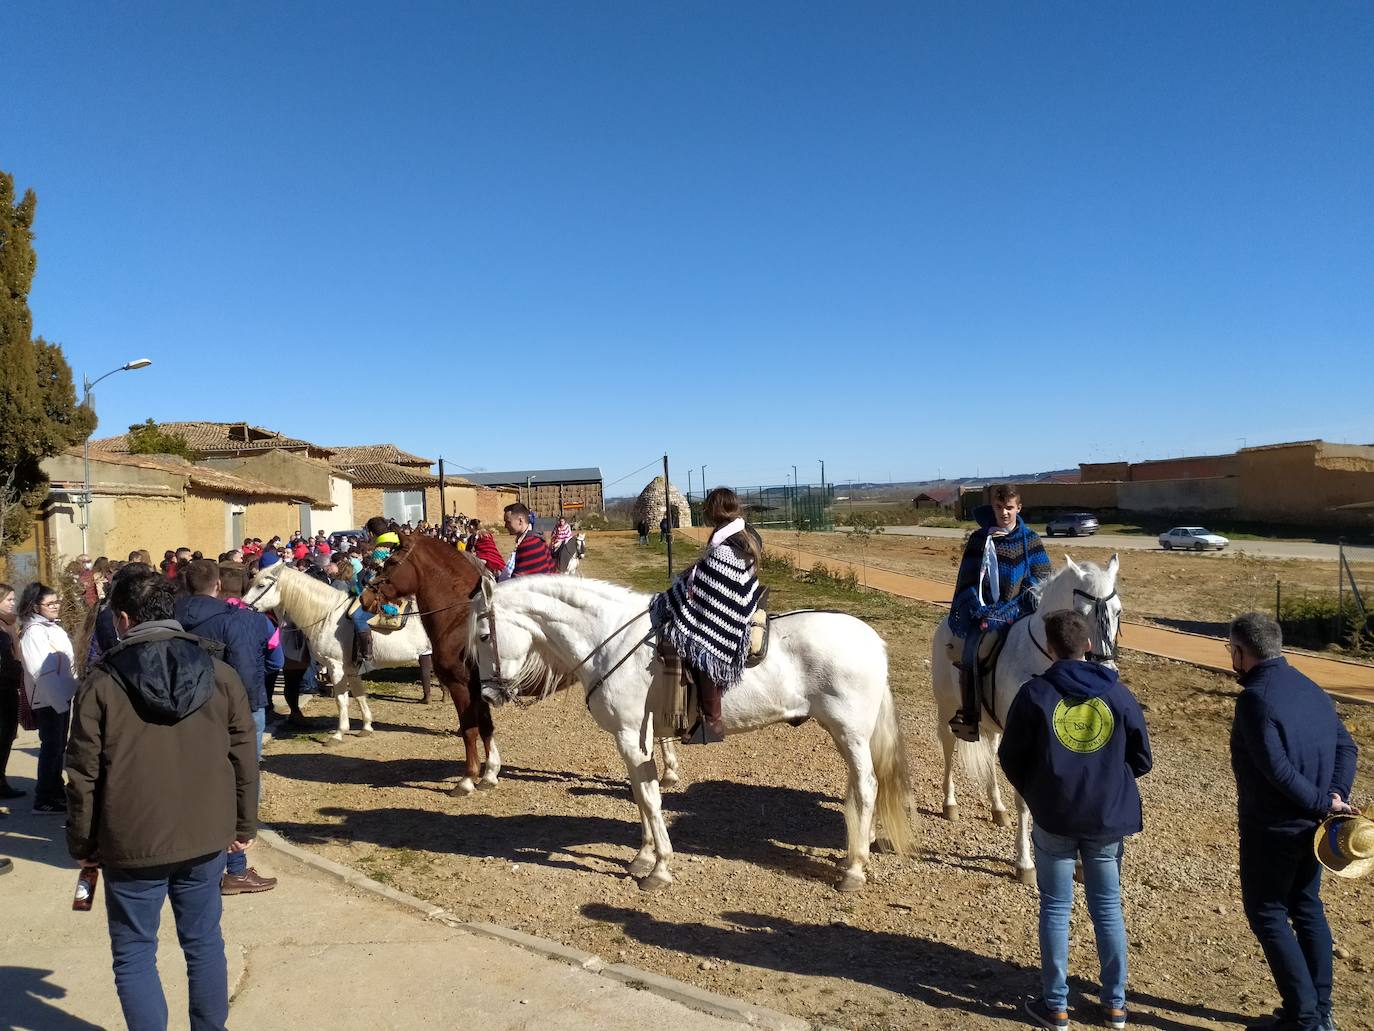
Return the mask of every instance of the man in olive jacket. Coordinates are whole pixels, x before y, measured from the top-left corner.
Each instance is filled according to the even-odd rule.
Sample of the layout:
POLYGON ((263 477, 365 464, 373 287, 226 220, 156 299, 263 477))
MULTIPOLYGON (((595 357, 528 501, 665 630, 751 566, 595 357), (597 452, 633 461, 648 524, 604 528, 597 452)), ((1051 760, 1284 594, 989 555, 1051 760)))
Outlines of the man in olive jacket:
POLYGON ((158 925, 164 900, 170 897, 188 972, 191 1031, 223 1031, 228 1014, 227 966, 221 929, 220 881, 227 852, 248 849, 255 836, 258 780, 254 724, 246 693, 235 671, 213 657, 173 619, 175 586, 153 571, 115 581, 110 599, 120 640, 88 675, 74 702, 71 734, 67 749, 68 847, 81 865, 103 868, 116 988, 129 1028, 166 1028, 169 1014, 156 966, 158 925))

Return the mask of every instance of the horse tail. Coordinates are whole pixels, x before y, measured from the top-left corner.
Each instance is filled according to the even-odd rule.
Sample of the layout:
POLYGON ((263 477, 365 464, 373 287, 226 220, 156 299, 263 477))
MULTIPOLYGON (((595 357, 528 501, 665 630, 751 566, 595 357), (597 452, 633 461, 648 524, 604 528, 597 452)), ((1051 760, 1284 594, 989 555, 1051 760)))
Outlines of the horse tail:
POLYGON ((909 770, 904 739, 890 688, 884 692, 876 725, 870 740, 870 751, 877 783, 875 811, 876 820, 883 828, 885 839, 898 856, 908 856, 914 853, 914 835, 910 820, 908 801, 910 794, 909 770))
POLYGON ((966 777, 986 791, 990 791, 997 774, 997 762, 993 744, 993 736, 985 730, 974 743, 956 738, 956 756, 966 777))

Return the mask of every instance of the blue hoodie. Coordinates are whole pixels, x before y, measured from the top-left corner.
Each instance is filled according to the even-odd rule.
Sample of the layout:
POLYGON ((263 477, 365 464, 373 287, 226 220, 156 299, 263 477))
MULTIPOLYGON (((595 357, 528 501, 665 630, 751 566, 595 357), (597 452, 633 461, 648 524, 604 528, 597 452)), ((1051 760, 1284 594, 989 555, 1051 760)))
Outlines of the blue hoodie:
MULTIPOLYGON (((225 647, 223 660, 237 672, 244 685, 251 710, 265 709, 268 703, 266 688, 266 674, 269 656, 268 643, 274 628, 268 616, 251 610, 234 608, 218 598, 201 595, 189 595, 178 598, 175 608, 175 618, 189 634, 222 643, 225 647)), ((274 665, 278 669, 282 665, 278 658, 274 665)))
POLYGON ((1142 802, 1135 780, 1152 769, 1152 756, 1143 714, 1136 699, 1109 667, 1085 661, 1060 660, 1020 689, 1010 708, 998 757, 1009 780, 1025 800, 1036 824, 1049 833, 1076 838, 1117 838, 1142 831, 1142 802))

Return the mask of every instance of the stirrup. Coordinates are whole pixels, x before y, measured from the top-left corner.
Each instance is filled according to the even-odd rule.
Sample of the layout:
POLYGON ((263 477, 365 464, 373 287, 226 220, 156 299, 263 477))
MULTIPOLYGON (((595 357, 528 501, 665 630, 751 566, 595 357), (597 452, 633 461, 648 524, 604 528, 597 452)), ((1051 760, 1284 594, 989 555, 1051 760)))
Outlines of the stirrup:
POLYGON ((512 699, 507 696, 506 692, 495 686, 488 685, 481 688, 481 696, 493 709, 501 706, 512 699))
POLYGON ((680 739, 684 745, 720 743, 724 741, 724 734, 711 730, 704 719, 699 719, 692 729, 680 739))
POLYGON ((949 722, 949 727, 956 738, 971 743, 976 743, 980 738, 978 722, 969 722, 964 713, 960 711, 949 722))

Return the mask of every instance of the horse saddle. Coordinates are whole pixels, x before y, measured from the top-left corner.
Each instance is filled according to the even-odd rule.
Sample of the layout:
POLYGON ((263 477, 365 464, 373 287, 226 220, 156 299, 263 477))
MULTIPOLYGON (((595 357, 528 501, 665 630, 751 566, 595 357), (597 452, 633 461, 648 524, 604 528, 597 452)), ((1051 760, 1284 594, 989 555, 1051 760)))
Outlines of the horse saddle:
MULTIPOLYGON (((393 615, 382 612, 372 615, 367 622, 369 627, 375 632, 384 633, 389 633, 404 629, 412 612, 412 603, 408 600, 403 610, 393 615)), ((361 606, 361 600, 355 598, 351 602, 346 612, 347 616, 351 618, 352 614, 361 606)))
POLYGON ((769 597, 769 588, 765 586, 760 589, 756 608, 749 622, 749 643, 745 666, 750 669, 763 662, 767 655, 770 637, 771 618, 766 611, 769 597))
MULTIPOLYGON (((1004 649, 1009 635, 1009 627, 1000 627, 980 633, 976 655, 976 680, 982 705, 990 713, 995 713, 995 675, 997 664, 1004 649)), ((947 652, 953 665, 959 669, 963 670, 962 641, 953 638, 947 646, 947 652)))

